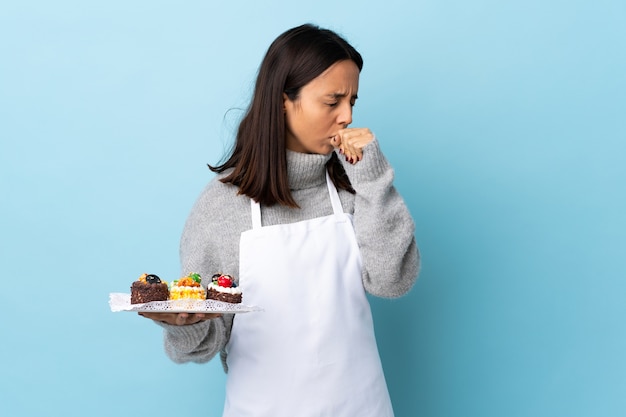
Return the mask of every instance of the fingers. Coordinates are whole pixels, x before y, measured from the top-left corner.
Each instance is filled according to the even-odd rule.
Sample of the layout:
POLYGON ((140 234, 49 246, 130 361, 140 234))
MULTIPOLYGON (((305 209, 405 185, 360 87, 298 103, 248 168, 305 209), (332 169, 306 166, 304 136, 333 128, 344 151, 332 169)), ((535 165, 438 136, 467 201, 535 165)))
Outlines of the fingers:
POLYGON ((331 138, 331 142, 335 148, 339 148, 339 152, 345 156, 347 162, 354 164, 363 159, 363 148, 373 140, 374 136, 369 128, 346 128, 338 131, 336 135, 331 138))
POLYGON ((187 313, 181 313, 177 315, 175 319, 175 324, 178 325, 183 325, 190 324, 192 323, 187 323, 188 317, 189 319, 189 314, 187 313))
POLYGON ((160 322, 172 325, 178 325, 178 326, 194 324, 207 320, 219 317, 221 316, 221 314, 215 313, 139 313, 141 316, 160 322))
POLYGON ((179 313, 176 318, 176 325, 186 325, 195 324, 209 319, 216 318, 221 316, 221 314, 216 314, 194 313, 179 313))

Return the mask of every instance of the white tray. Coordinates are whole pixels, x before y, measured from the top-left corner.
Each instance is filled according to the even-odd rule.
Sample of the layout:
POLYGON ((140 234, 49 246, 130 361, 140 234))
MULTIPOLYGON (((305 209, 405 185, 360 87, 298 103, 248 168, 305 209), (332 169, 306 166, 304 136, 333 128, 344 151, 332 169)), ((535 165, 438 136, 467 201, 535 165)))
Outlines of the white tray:
POLYGON ((214 300, 196 300, 188 299, 161 301, 157 301, 141 304, 130 304, 130 294, 126 293, 109 293, 109 304, 112 312, 118 312, 122 311, 139 312, 159 312, 178 313, 182 312, 191 313, 244 313, 258 311, 262 311, 259 307, 240 304, 235 304, 214 300))

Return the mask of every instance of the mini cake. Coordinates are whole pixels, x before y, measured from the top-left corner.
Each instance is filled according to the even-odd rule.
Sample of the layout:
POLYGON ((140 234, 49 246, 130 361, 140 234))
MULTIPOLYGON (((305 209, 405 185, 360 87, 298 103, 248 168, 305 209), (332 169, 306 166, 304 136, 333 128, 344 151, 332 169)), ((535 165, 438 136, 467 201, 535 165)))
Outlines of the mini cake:
POLYGON ((170 300, 187 299, 197 299, 202 300, 206 299, 206 291, 201 285, 201 278, 199 274, 195 273, 190 273, 190 274, 172 282, 170 289, 170 300))
POLYGON ((154 301, 166 301, 169 296, 169 292, 167 283, 162 281, 157 275, 143 273, 131 286, 131 304, 139 304, 154 301))
POLYGON ((219 273, 212 276, 212 282, 207 287, 207 299, 210 299, 222 301, 230 303, 241 303, 242 299, 242 290, 236 286, 233 276, 219 273))

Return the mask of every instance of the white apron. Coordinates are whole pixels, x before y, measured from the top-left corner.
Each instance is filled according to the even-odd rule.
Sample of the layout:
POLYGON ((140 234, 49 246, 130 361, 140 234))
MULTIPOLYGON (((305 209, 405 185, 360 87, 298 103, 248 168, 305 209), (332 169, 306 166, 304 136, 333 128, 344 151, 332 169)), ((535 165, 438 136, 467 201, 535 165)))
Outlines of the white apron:
POLYGON ((370 308, 362 283, 362 262, 350 215, 343 213, 337 191, 327 174, 327 182, 334 214, 296 223, 261 227, 260 206, 252 200, 252 229, 241 234, 240 243, 240 283, 245 303, 260 306, 265 311, 236 315, 228 347, 228 371, 224 417, 393 417, 393 412, 376 344, 370 308))

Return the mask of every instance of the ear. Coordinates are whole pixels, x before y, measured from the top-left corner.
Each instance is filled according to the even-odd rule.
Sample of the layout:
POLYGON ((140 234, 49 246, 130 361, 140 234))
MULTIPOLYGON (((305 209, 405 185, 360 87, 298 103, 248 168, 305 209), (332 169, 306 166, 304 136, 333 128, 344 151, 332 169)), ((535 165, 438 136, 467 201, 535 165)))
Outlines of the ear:
POLYGON ((292 102, 291 101, 285 92, 284 94, 283 92, 283 111, 286 112, 288 102, 292 102))

